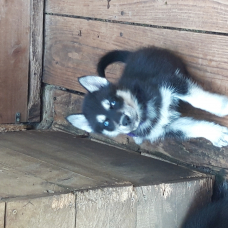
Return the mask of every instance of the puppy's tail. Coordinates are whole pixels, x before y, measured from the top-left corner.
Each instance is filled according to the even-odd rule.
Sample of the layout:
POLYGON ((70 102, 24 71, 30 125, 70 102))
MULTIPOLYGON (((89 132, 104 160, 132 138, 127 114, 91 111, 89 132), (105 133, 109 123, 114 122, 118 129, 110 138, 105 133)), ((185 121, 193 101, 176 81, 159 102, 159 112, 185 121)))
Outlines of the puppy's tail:
POLYGON ((110 52, 109 52, 102 57, 99 61, 97 67, 97 71, 99 76, 105 77, 105 70, 107 66, 115 62, 121 62, 126 63, 126 61, 128 57, 131 53, 130 51, 115 50, 110 52))

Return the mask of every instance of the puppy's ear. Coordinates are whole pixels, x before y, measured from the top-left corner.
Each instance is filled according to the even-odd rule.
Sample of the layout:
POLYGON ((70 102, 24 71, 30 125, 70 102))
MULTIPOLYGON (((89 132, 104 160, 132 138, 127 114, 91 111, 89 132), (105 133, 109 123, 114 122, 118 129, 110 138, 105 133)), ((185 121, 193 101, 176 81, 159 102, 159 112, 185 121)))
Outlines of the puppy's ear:
POLYGON ((101 88, 109 85, 109 81, 106 79, 102 77, 96 76, 83 76, 78 79, 81 85, 88 91, 92 93, 92 92, 97 91, 101 88))
POLYGON ((73 126, 80 129, 88 132, 92 132, 93 131, 89 124, 88 120, 87 120, 83 114, 73 114, 75 115, 71 115, 66 118, 73 126))

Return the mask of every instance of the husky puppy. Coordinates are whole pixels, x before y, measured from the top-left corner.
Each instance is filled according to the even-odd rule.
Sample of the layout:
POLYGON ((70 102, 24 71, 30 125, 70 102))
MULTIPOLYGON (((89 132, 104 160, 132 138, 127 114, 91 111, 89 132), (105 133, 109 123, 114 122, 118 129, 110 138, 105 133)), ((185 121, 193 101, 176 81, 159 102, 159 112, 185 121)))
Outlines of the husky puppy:
POLYGON ((182 60, 171 52, 167 50, 153 47, 142 48, 133 52, 127 51, 112 51, 103 56, 99 62, 97 68, 99 76, 84 76, 79 78, 79 83, 89 92, 85 97, 82 110, 83 114, 74 114, 67 117, 67 120, 74 126, 88 132, 100 133, 112 137, 122 134, 126 134, 132 137, 137 144, 141 144, 145 139, 151 142, 168 137, 176 137, 182 140, 199 137, 203 137, 211 141, 214 146, 221 147, 228 145, 228 128, 219 125, 212 122, 201 121, 188 117, 182 117, 178 111, 178 104, 179 100, 189 103, 196 108, 202 109, 220 117, 224 116, 228 114, 228 99, 226 96, 215 94, 205 91, 192 80, 182 60), (105 77, 105 69, 108 65, 118 61, 125 63, 125 67, 122 75, 116 84, 109 82, 105 77))

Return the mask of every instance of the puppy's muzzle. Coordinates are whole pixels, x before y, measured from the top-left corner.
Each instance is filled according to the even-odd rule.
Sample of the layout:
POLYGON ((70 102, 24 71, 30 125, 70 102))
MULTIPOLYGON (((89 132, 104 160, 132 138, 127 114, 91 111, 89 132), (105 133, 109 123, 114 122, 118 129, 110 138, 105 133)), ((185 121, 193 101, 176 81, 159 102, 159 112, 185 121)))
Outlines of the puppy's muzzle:
POLYGON ((126 127, 130 125, 131 125, 132 122, 129 116, 126 115, 125 114, 121 120, 121 125, 125 126, 126 127))

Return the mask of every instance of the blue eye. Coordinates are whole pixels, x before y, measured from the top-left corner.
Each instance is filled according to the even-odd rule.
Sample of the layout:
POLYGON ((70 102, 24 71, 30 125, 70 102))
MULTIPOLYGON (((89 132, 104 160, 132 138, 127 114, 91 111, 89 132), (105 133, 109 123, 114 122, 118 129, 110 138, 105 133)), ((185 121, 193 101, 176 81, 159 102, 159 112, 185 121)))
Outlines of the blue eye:
POLYGON ((103 123, 105 127, 108 127, 109 125, 109 121, 105 120, 107 121, 103 121, 105 122, 103 123))
POLYGON ((116 102, 115 100, 111 101, 110 103, 112 107, 115 106, 116 102))

